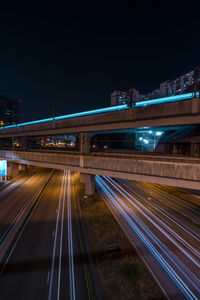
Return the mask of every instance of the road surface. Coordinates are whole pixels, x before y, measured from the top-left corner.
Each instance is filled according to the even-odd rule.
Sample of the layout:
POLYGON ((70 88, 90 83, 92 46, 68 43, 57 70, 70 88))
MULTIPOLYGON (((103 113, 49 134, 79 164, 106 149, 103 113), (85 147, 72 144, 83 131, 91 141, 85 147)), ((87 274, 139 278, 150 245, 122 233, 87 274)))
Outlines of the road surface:
POLYGON ((111 211, 129 239, 136 248, 140 256, 166 296, 170 299, 200 299, 200 205, 182 197, 176 188, 160 186, 153 184, 123 181, 103 176, 96 176, 96 184, 99 191, 103 196, 111 211))
MULTIPOLYGON (((45 299, 49 300, 58 299, 92 299, 91 294, 91 289, 85 269, 82 257, 81 242, 77 218, 75 215, 75 203, 74 199, 75 195, 74 188, 75 175, 70 173, 70 171, 54 171, 52 176, 38 203, 25 224, 20 230, 20 234, 10 250, 7 261, 1 267, 0 287, 1 295, 1 299, 6 300, 21 299, 19 300, 45 299)), ((14 198, 17 193, 10 193, 14 198)))

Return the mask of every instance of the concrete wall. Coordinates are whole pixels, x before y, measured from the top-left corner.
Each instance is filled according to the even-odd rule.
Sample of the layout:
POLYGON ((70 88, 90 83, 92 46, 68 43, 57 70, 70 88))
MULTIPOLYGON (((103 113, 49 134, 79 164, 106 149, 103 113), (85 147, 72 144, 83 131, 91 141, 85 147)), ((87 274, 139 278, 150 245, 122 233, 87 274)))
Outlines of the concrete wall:
POLYGON ((133 155, 121 155, 107 154, 103 155, 97 154, 85 155, 63 154, 31 152, 15 151, 13 152, 4 150, 0 150, 0 159, 6 159, 9 161, 39 166, 61 169, 67 169, 86 174, 94 174, 103 175, 120 178, 134 180, 151 182, 195 189, 200 189, 200 158, 174 157, 167 156, 169 157, 143 155, 145 156, 133 155))

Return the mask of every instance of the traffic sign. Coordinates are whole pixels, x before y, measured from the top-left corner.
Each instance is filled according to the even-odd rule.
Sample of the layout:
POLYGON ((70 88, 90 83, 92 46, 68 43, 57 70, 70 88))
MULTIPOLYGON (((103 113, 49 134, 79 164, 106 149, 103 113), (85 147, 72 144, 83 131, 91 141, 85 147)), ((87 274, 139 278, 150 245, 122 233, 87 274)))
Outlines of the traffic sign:
POLYGON ((0 176, 7 176, 7 161, 5 160, 0 160, 0 176))

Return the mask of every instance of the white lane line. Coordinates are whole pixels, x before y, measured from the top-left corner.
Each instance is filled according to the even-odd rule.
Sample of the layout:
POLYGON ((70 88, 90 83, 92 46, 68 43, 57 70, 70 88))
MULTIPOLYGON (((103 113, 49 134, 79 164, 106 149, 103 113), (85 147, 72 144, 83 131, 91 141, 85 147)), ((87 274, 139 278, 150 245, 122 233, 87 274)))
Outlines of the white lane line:
MULTIPOLYGON (((169 271, 174 279, 178 284, 185 292, 188 296, 193 296, 194 296, 194 299, 198 299, 195 296, 189 288, 179 276, 175 269, 166 261, 161 253, 162 252, 157 251, 154 245, 150 242, 152 250, 154 247, 156 252, 157 252, 157 257, 162 259, 162 263, 164 263, 169 271)), ((110 197, 114 199, 111 199, 111 200, 120 210, 120 211, 124 212, 125 215, 127 215, 127 219, 131 219, 127 214, 129 210, 128 206, 122 203, 120 208, 120 204, 117 203, 117 200, 113 198, 113 196, 110 197)), ((114 196, 114 194, 110 188, 106 188, 109 195, 110 194, 111 196, 111 192, 114 196), (110 189, 110 193, 109 191, 110 189)), ((146 235, 145 239, 146 239, 150 241, 147 235, 146 235)), ((134 229, 136 232, 137 225, 135 225, 134 229)), ((146 232, 149 236, 150 238, 151 233, 146 232)), ((108 186, 108 185, 104 183, 104 187, 108 186)), ((134 222, 134 220, 133 220, 129 222, 134 222)), ((193 297, 191 298, 188 299, 193 299, 193 297)), ((140 230, 139 230, 139 231, 143 232, 140 230)), ((141 237, 143 235, 142 233, 141 237)), ((136 220, 137 222, 137 219, 136 220)), ((176 266, 176 263, 175 264, 176 266)), ((191 284, 191 281, 190 282, 191 284)))
POLYGON ((46 282, 47 286, 49 284, 50 272, 49 270, 48 273, 46 282))
POLYGON ((54 241, 53 251, 52 260, 51 271, 50 282, 49 291, 48 300, 51 300, 52 293, 53 277, 54 273, 55 257, 56 248, 57 240, 58 226, 60 213, 60 209, 62 197, 63 186, 64 182, 64 175, 63 173, 61 188, 59 201, 58 210, 57 218, 56 223, 56 227, 54 241))
POLYGON ((61 271, 62 253, 63 237, 63 230, 64 218, 65 202, 66 187, 67 181, 66 171, 64 171, 65 178, 64 185, 63 199, 62 206, 62 215, 61 224, 60 241, 59 258, 59 262, 58 279, 58 283, 57 296, 57 300, 59 300, 60 296, 60 291, 61 275, 61 271))
POLYGON ((67 191, 68 209, 68 250, 69 264, 69 268, 70 286, 70 298, 71 300, 75 300, 76 296, 75 295, 75 289, 74 270, 74 265, 73 248, 72 231, 71 212, 71 194, 70 171, 68 171, 68 186, 67 191))
POLYGON ((121 189, 120 193, 127 195, 129 198, 126 197, 127 201, 133 206, 139 210, 141 214, 142 214, 156 227, 173 243, 187 256, 198 266, 200 265, 195 261, 197 260, 194 261, 190 254, 172 237, 166 232, 168 231, 173 236, 182 244, 183 244, 188 248, 198 257, 200 257, 199 252, 188 243, 178 234, 169 227, 167 227, 165 223, 154 214, 142 204, 134 197, 116 182, 112 179, 107 178, 107 181, 112 181, 112 185, 114 184, 118 190, 121 189), (157 224, 160 223, 164 229, 164 230, 157 224), (153 219, 155 219, 158 223, 154 223, 153 219), (150 215, 150 219, 149 216, 143 211, 145 211, 150 215), (142 210, 138 207, 141 206, 142 210), (129 200, 132 199, 133 201, 129 200))

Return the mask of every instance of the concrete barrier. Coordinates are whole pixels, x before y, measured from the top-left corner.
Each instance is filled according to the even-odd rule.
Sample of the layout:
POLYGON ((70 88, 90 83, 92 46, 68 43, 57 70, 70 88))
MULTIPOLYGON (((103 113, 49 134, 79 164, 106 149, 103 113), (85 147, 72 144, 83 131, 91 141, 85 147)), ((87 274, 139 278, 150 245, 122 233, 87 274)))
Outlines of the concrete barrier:
POLYGON ((81 173, 94 175, 96 174, 125 179, 143 181, 161 184, 165 184, 180 187, 195 189, 200 189, 200 158, 182 157, 159 156, 143 155, 117 155, 113 154, 109 155, 96 154, 84 155, 49 153, 39 152, 15 151, 15 152, 0 150, 0 158, 6 159, 10 161, 27 164, 44 167, 59 169, 68 169, 72 171, 76 171, 81 173))

